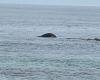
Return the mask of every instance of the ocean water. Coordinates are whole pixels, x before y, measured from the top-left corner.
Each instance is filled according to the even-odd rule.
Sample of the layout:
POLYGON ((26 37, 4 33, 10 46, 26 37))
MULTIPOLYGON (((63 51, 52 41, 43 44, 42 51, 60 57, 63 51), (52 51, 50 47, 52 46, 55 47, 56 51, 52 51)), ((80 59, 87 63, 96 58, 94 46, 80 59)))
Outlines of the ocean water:
POLYGON ((86 7, 58 6, 46 6, 26 5, 0 5, 0 80, 100 80, 100 43, 99 41, 91 40, 85 40, 87 39, 100 38, 100 7, 86 7), (36 37, 48 32, 51 32, 57 35, 57 38, 44 38, 36 37))

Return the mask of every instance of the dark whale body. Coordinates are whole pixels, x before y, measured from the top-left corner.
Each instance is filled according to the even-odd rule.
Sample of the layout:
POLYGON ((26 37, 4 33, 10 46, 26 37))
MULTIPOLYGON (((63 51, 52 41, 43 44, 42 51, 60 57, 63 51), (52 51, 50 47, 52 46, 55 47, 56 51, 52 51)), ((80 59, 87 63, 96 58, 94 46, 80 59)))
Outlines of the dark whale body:
POLYGON ((47 33, 40 36, 37 37, 48 37, 55 38, 57 36, 55 34, 51 33, 47 33))
POLYGON ((85 39, 87 40, 91 40, 100 41, 100 38, 96 38, 92 39, 88 38, 90 39, 85 39))
POLYGON ((94 38, 94 40, 99 41, 100 41, 100 39, 98 38, 94 38))

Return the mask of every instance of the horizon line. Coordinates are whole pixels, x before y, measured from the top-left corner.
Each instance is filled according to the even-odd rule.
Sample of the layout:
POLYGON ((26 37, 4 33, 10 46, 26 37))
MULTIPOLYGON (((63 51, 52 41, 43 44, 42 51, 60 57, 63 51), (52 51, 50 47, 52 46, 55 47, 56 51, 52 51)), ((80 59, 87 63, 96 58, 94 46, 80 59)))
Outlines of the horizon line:
POLYGON ((25 3, 0 3, 0 5, 28 5, 41 6, 66 6, 79 7, 100 7, 100 6, 90 5, 63 5, 55 4, 57 5, 51 4, 37 4, 25 3))

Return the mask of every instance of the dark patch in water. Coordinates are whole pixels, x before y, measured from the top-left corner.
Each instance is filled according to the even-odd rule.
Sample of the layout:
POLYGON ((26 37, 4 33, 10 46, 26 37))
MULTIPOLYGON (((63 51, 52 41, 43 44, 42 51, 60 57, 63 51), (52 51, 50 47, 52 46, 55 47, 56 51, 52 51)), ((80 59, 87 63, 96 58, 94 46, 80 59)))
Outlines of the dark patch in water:
POLYGON ((43 34, 43 35, 37 37, 47 37, 56 38, 56 35, 52 33, 45 33, 47 34, 43 34))
POLYGON ((90 41, 91 40, 100 41, 100 39, 98 38, 92 38, 94 39, 90 38, 86 38, 88 39, 82 38, 65 38, 70 40, 72 39, 76 40, 74 39, 81 40, 85 40, 90 41))

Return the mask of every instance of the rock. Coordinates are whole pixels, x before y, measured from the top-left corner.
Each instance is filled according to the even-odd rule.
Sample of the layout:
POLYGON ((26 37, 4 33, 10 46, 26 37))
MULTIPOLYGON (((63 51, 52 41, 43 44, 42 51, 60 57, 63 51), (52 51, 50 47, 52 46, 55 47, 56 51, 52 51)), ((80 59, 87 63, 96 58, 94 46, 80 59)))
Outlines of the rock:
POLYGON ((51 33, 47 33, 40 36, 37 37, 48 37, 55 38, 57 36, 55 34, 51 33))

